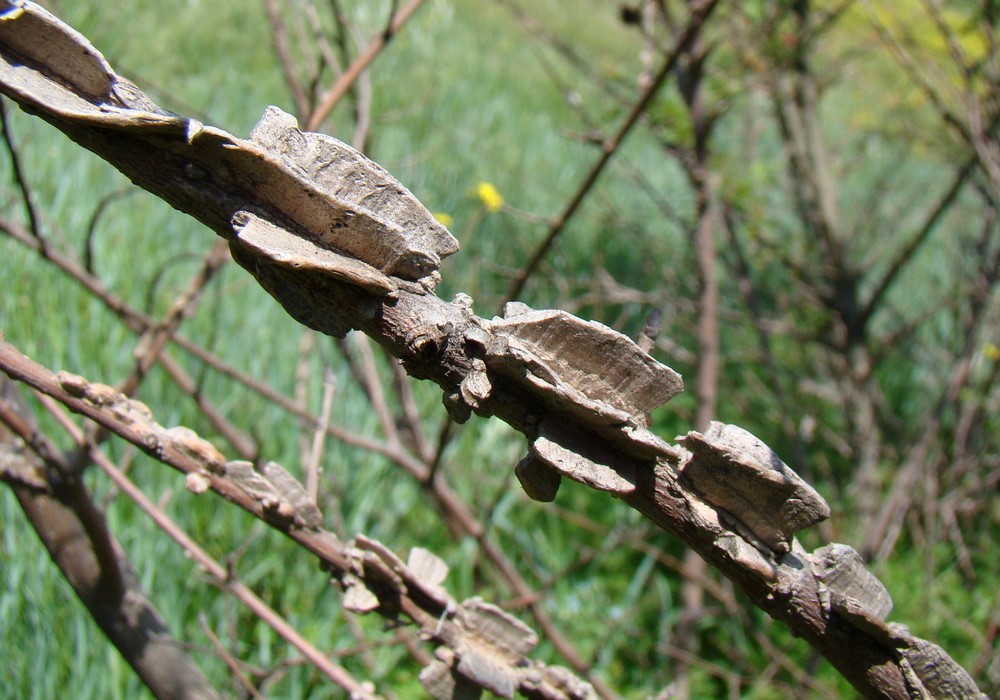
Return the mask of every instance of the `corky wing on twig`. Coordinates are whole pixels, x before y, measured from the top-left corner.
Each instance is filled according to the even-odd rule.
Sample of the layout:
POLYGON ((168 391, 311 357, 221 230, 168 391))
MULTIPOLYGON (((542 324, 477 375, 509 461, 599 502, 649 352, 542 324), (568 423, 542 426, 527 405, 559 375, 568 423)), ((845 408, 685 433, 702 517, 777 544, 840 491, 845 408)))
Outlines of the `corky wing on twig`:
MULTIPOLYGON (((0 87, 8 95, 114 165, 140 185, 203 222, 231 242, 234 255, 299 321, 335 335, 357 327, 374 336, 415 375, 439 382, 453 411, 500 416, 532 441, 532 457, 525 462, 608 490, 687 542, 745 591, 753 602, 787 624, 833 662, 859 690, 877 697, 905 697, 921 692, 976 697, 977 689, 939 647, 912 637, 884 622, 867 602, 845 592, 839 577, 827 578, 823 555, 797 553, 793 533, 826 515, 825 503, 771 462, 752 464, 709 434, 686 438, 687 453, 649 432, 642 413, 680 383, 598 325, 558 312, 516 311, 490 322, 471 315, 471 303, 446 303, 432 294, 440 259, 457 248, 449 234, 377 166, 319 136, 302 134, 284 115, 271 111, 249 141, 158 109, 137 87, 118 77, 85 39, 31 2, 21 13, 0 19, 0 87), (571 346, 600 347, 606 339, 615 356, 607 368, 598 361, 571 346), (738 489, 720 486, 710 473, 713 464, 740 476, 738 489), (776 511, 759 519, 740 502, 770 506, 776 511), (363 172, 372 194, 348 181, 363 172), (566 344, 567 333, 581 342, 566 344), (303 162, 315 156, 326 163, 303 162)), ((299 533, 311 532, 305 521, 282 516, 281 498, 258 486, 256 475, 234 467, 246 480, 234 488, 259 511, 299 533)), ((125 417, 141 418, 138 407, 124 405, 125 417)), ((551 479, 536 492, 550 496, 551 479)))
MULTIPOLYGON (((120 77, 86 39, 34 3, 27 3, 23 12, 0 23, 0 75, 6 91, 24 106, 32 108, 49 120, 98 127, 106 133, 77 140, 113 161, 143 186, 150 187, 189 212, 185 200, 210 198, 216 202, 208 225, 220 231, 219 199, 227 203, 230 218, 243 210, 283 228, 327 251, 344 254, 384 274, 411 280, 427 279, 431 287, 442 258, 458 251, 458 243, 406 188, 363 154, 327 135, 301 133, 291 116, 270 107, 248 140, 160 109, 132 83, 120 77), (144 150, 146 160, 159 153, 160 161, 156 176, 140 163, 127 163, 135 149, 144 150), (149 180, 161 179, 159 189, 149 180)), ((239 229, 248 225, 243 215, 233 225, 239 229)))

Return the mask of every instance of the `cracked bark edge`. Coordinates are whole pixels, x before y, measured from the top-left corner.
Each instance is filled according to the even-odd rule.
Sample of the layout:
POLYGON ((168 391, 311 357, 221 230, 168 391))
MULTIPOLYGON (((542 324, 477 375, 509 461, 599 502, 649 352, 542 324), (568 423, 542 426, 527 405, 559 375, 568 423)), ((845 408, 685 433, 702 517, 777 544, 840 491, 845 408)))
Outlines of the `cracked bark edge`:
POLYGON ((829 518, 831 510, 824 499, 792 470, 764 443, 747 431, 737 426, 712 422, 704 434, 693 431, 677 441, 693 455, 681 466, 681 473, 686 482, 708 502, 726 511, 771 549, 779 553, 787 552, 794 533, 829 518))
MULTIPOLYGON (((174 206, 208 197, 228 200, 231 215, 240 210, 253 210, 270 221, 286 223, 294 232, 321 247, 357 258, 386 274, 421 281, 432 288, 442 258, 459 250, 457 241, 407 189, 366 156, 329 136, 299 132, 294 118, 271 106, 247 140, 220 130, 160 109, 132 83, 117 75, 98 51, 80 34, 37 5, 29 2, 22 13, 0 22, 0 80, 9 96, 56 124, 74 124, 85 129, 70 135, 104 157, 128 160, 128 152, 140 148, 158 153, 160 161, 155 169, 143 168, 141 159, 119 166, 145 188, 163 181, 159 194, 175 198, 174 206), (96 139, 87 136, 87 127, 106 132, 96 139)), ((213 216, 214 229, 221 223, 213 216)))
MULTIPOLYGON (((775 535, 734 519, 726 507, 706 502, 677 477, 683 453, 645 429, 629 410, 586 395, 584 384, 554 363, 549 345, 499 329, 472 315, 468 297, 450 304, 432 295, 437 271, 411 282, 400 278, 396 291, 381 298, 362 287, 313 270, 294 271, 265 256, 256 270, 237 257, 285 307, 292 316, 320 331, 335 334, 355 327, 372 336, 403 362, 410 375, 435 381, 445 390, 445 403, 459 420, 474 412, 497 416, 534 440, 542 420, 550 415, 602 440, 644 466, 635 470, 635 490, 619 490, 615 495, 667 530, 675 533, 733 581, 761 608, 786 624, 832 662, 860 692, 875 697, 908 698, 914 671, 888 636, 860 628, 841 615, 832 615, 819 594, 822 584, 799 552, 783 515, 775 535), (465 393, 460 386, 472 371, 486 372, 487 382, 467 383, 465 393)), ((14 66, 10 26, 21 20, 0 22, 0 86, 8 95, 108 161, 145 188, 232 240, 232 216, 239 211, 268 211, 267 220, 298 236, 315 237, 315 222, 329 224, 345 202, 325 200, 333 212, 306 207, 306 218, 292 219, 275 202, 286 183, 292 184, 291 204, 299 205, 313 198, 316 187, 288 169, 280 157, 267 154, 259 145, 180 117, 154 112, 139 89, 113 76, 114 97, 103 97, 96 106, 79 88, 80 95, 24 65, 14 66), (282 178, 260 185, 240 177, 239 169, 255 162, 276 162, 282 178)), ((100 56, 82 37, 52 18, 59 31, 85 46, 84 59, 93 62, 100 56)), ((25 16, 42 11, 29 2, 25 16)), ((413 279, 423 272, 399 270, 413 279)), ((107 65, 100 58, 97 74, 107 65)), ((146 449, 157 455, 156 444, 146 449)))

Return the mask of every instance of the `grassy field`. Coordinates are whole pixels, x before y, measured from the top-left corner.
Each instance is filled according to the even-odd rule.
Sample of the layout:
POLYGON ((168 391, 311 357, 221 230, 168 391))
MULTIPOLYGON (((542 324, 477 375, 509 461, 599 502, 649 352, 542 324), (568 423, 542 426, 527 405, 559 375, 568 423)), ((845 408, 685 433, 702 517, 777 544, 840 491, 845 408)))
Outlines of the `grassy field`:
MULTIPOLYGON (((371 70, 371 138, 366 150, 435 212, 448 217, 463 250, 444 264, 440 295, 468 292, 484 317, 499 309, 513 273, 544 236, 544 227, 516 213, 489 213, 475 194, 478 183, 491 182, 511 209, 548 217, 560 210, 596 157, 575 103, 610 130, 626 107, 592 82, 603 81, 632 96, 639 58, 634 38, 619 29, 614 5, 602 2, 539 1, 532 12, 589 58, 593 81, 574 73, 552 49, 534 40, 500 5, 469 0, 429 0, 371 70), (572 95, 553 84, 553 75, 572 87, 572 95)), ((442 463, 451 484, 476 513, 490 513, 489 530, 533 584, 547 589, 547 610, 600 676, 628 697, 647 697, 671 682, 668 648, 680 607, 678 577, 663 559, 683 556, 684 547, 664 533, 646 529, 637 514, 593 491, 565 482, 554 506, 535 505, 522 494, 510 471, 525 449, 524 439, 502 424, 475 418, 457 431, 442 463), (634 533, 644 534, 651 550, 628 545, 634 533)), ((598 266, 636 290, 657 290, 679 350, 660 358, 691 376, 692 254, 682 225, 694 207, 682 174, 649 132, 637 130, 524 295, 536 308, 565 307, 635 335, 652 306, 643 300, 597 301, 590 298, 598 266)), ((259 3, 165 2, 48 2, 58 15, 90 39, 120 73, 131 78, 166 108, 246 136, 269 103, 292 112, 259 3)), ((94 270, 115 294, 151 314, 162 314, 187 282, 215 235, 147 193, 133 191, 125 178, 42 122, 8 107, 8 118, 49 238, 58 247, 82 253, 96 208, 103 199, 120 191, 94 226, 94 270)), ((337 589, 289 543, 218 499, 191 497, 176 474, 112 440, 105 449, 116 460, 132 460, 132 477, 193 535, 322 649, 343 651, 345 667, 402 698, 420 697, 415 666, 375 618, 345 619, 337 589), (376 644, 359 655, 351 625, 359 625, 376 644)), ((9 492, 0 488, 0 654, 4 660, 0 697, 136 698, 145 690, 98 631, 49 561, 9 492)), ((220 591, 98 473, 87 479, 156 604, 214 681, 228 690, 227 671, 199 625, 208 625, 247 665, 277 671, 265 688, 270 698, 341 698, 267 628, 220 591)), ((112 385, 131 370, 135 338, 111 312, 30 252, 3 236, 0 331, 25 353, 54 370, 66 369, 112 385)), ((447 586, 458 599, 476 594, 504 603, 510 595, 483 564, 474 542, 454 538, 420 490, 384 458, 330 442, 323 459, 346 535, 366 533, 402 553, 415 544, 434 550, 452 566, 447 586)), ((978 567, 975 585, 959 576, 953 550, 902 549, 899 559, 877 568, 896 596, 897 619, 944 645, 963 664, 981 657, 980 630, 996 623, 998 564, 990 559, 992 529, 970 544, 978 567), (934 587, 911 586, 932 571, 934 587)), ((228 264, 182 332, 287 396, 295 392, 301 330, 241 268, 228 264)), ((705 664, 694 667, 694 687, 700 697, 723 697, 728 686, 718 667, 753 678, 777 658, 765 640, 815 677, 818 696, 849 696, 847 683, 785 631, 748 606, 735 615, 716 609, 698 622, 705 664)), ((758 94, 739 94, 719 133, 718 164, 724 190, 745 192, 746 216, 762 232, 798 245, 781 210, 789 203, 777 189, 783 167, 772 124, 752 125, 758 94), (757 129, 757 156, 748 168, 746 133, 757 129)), ((727 391, 720 417, 771 438, 775 411, 763 374, 747 368, 758 359, 733 280, 724 280, 727 391)), ((259 441, 263 455, 288 465, 299 464, 302 426, 288 414, 177 351, 176 356, 226 416, 259 441)), ((332 422, 377 438, 378 422, 333 341, 320 337, 306 360, 311 377, 306 402, 318 411, 324 367, 338 378, 332 422)), ((879 210, 887 225, 901 226, 919 193, 941 180, 942 166, 930 143, 906 155, 906 176, 879 210)), ((212 440, 220 437, 161 370, 155 368, 140 394, 163 425, 187 424, 212 440)), ((842 195, 859 220, 879 174, 898 165, 900 142, 882 138, 852 154, 858 173, 842 195)), ((840 457, 834 454, 816 475, 835 512, 829 532, 847 542, 853 528, 840 457)), ((943 240, 919 265, 928 297, 952 283, 957 246, 943 240)), ((902 418, 917 399, 922 363, 885 370, 902 418)), ((685 394, 656 415, 656 430, 667 439, 690 428, 694 397, 685 394)), ((781 698, 794 678, 781 668, 740 688, 741 698, 781 698)), ((435 435, 445 417, 437 387, 414 384, 428 434, 435 435)), ((866 96, 849 86, 835 103, 838 128, 854 129, 866 96)), ((21 215, 8 159, 0 158, 0 192, 7 218, 21 215)), ((365 35, 375 32, 390 3, 378 2, 352 8, 365 35)), ((810 363, 794 335, 774 346, 780 361, 810 363)), ((327 130, 348 141, 354 127, 343 105, 327 130)), ((901 314, 926 302, 908 291, 896 306, 901 314)), ((763 261, 762 268, 779 278, 788 271, 763 261)), ((538 657, 559 660, 544 641, 538 657)), ((804 533, 807 547, 821 543, 818 533, 804 533)), ((871 248, 892 244, 873 234, 871 248)))

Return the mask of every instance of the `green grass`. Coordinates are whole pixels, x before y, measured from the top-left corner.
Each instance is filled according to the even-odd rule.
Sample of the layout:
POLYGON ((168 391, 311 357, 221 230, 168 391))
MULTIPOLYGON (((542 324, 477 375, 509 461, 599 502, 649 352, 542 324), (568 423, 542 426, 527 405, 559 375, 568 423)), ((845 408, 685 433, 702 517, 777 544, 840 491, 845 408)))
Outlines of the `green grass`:
MULTIPOLYGON (((472 293, 478 314, 489 317, 499 307, 514 272, 546 234, 543 226, 503 214, 485 214, 473 191, 480 180, 493 183, 511 207, 542 216, 558 214, 598 154, 573 136, 588 130, 538 56, 579 92, 587 112, 608 132, 622 120, 624 107, 535 42, 498 5, 470 0, 431 0, 373 65, 370 153, 434 211, 449 214, 464 250, 444 263, 441 295, 472 293)), ((528 502, 510 472, 527 445, 502 423, 475 418, 458 430, 441 467, 459 494, 479 514, 492 507, 491 532, 533 585, 551 585, 545 606, 597 671, 628 697, 647 697, 671 682, 673 666, 666 653, 681 606, 677 574, 615 538, 622 527, 640 527, 640 517, 606 495, 564 482, 555 508, 528 502), (598 522, 597 533, 569 524, 558 508, 598 522), (576 568, 577 556, 593 551, 601 555, 576 568)), ((291 111, 258 3, 189 2, 53 2, 61 16, 93 41, 121 73, 134 79, 164 106, 245 136, 269 103, 291 111)), ((682 225, 691 217, 692 200, 679 168, 642 127, 628 140, 529 288, 524 300, 540 308, 565 305, 589 291, 598 264, 627 286, 657 292, 666 311, 665 336, 693 352, 693 255, 682 225), (673 221, 662 216, 663 203, 677 213, 673 221)), ((4 659, 0 698, 56 698, 69 687, 78 698, 144 698, 140 684, 102 637, 40 547, 9 491, 0 488, 0 654, 4 659)), ((237 574, 323 649, 350 649, 355 643, 339 605, 339 594, 311 560, 282 538, 211 495, 193 497, 176 474, 137 454, 131 476, 219 560, 235 552, 237 574)), ((0 328, 8 340, 46 366, 114 384, 130 371, 135 339, 109 311, 6 237, 2 237, 0 328)), ((226 668, 210 649, 198 615, 249 664, 268 669, 296 658, 283 641, 219 590, 125 498, 116 495, 108 507, 109 521, 174 632, 197 647, 199 662, 219 688, 231 691, 226 668)), ((420 489, 384 459, 331 442, 323 459, 327 475, 338 487, 325 510, 341 509, 348 536, 358 531, 382 540, 402 555, 413 545, 427 546, 450 563, 449 589, 458 599, 476 594, 504 603, 510 597, 470 541, 454 539, 420 489)), ((214 235, 141 191, 111 204, 95 231, 96 270, 110 289, 136 307, 160 315, 184 287, 214 235)), ((969 584, 956 574, 954 553, 944 547, 932 561, 909 539, 881 573, 895 594, 899 620, 942 643, 964 664, 983 653, 980 630, 997 615, 991 599, 1000 571, 990 552, 998 523, 995 512, 976 547, 977 580, 969 584)), ((181 328, 238 367, 291 396, 301 330, 245 272, 231 264, 213 282, 198 312, 181 328)), ((858 259, 899 243, 883 229, 912 223, 914 204, 941 186, 947 170, 935 151, 914 152, 889 132, 859 136, 850 118, 865 98, 849 86, 834 94, 829 106, 845 147, 843 208, 855 214, 887 170, 901 171, 877 216, 859 238, 858 259)), ((48 235, 57 246, 81 253, 89 220, 101 199, 128 186, 126 179, 40 121, 9 108, 8 114, 48 235)), ((740 97, 721 124, 715 166, 749 226, 794 252, 807 249, 790 214, 782 156, 766 107, 751 94, 740 97), (760 126, 751 158, 746 137, 751 120, 760 126)), ((724 290, 724 394, 719 413, 779 446, 778 407, 734 281, 726 278, 724 290)), ((638 63, 635 37, 618 28, 611 3, 546 0, 531 10, 560 36, 571 37, 598 75, 631 96, 638 63)), ((743 621, 714 611, 699 626, 705 658, 753 678, 772 662, 749 633, 760 629, 780 649, 841 695, 851 691, 830 667, 813 663, 809 647, 749 608, 743 621)), ((266 456, 296 468, 299 422, 178 352, 173 353, 225 416, 259 440, 266 456)), ((893 309, 906 316, 952 287, 968 239, 960 221, 978 205, 967 200, 946 223, 946 231, 917 263, 917 281, 895 292, 893 309)), ((339 382, 332 421, 365 435, 379 435, 378 423, 331 341, 320 339, 310 358, 309 407, 319 408, 322 368, 331 364, 339 382)), ((920 396, 941 374, 926 355, 901 349, 879 377, 898 416, 921 415, 920 396)), ((749 250, 763 280, 765 308, 807 334, 823 322, 788 293, 792 275, 752 241, 749 250)), ((154 369, 139 394, 164 425, 187 424, 213 440, 220 438, 160 369, 154 369)), ((405 697, 417 696, 414 665, 393 645, 375 646, 373 671, 356 655, 340 660, 351 671, 405 697)), ((834 505, 833 532, 850 542, 852 518, 833 498, 851 468, 828 444, 809 445, 820 487, 834 505)), ((824 363, 818 349, 791 333, 774 337, 774 352, 789 385, 824 363)), ((340 697, 314 673, 294 664, 265 685, 269 698, 340 697)), ((646 303, 585 303, 578 313, 636 333, 650 310, 646 303)), ((689 429, 695 398, 690 392, 656 414, 656 428, 666 439, 689 429)), ((419 382, 414 390, 432 437, 444 418, 438 389, 419 382)), ((794 409, 838 429, 843 418, 828 402, 806 392, 794 409)), ((21 216, 5 156, 0 172, 4 217, 21 216)), ((356 3, 366 35, 378 29, 388 3, 356 3)), ((725 683, 699 668, 692 685, 703 698, 725 695, 725 683)), ((743 690, 752 698, 782 697, 788 674, 743 690)), ((648 541, 675 558, 685 553, 677 539, 654 531, 648 541)), ((327 129, 347 140, 353 128, 342 106, 327 129)), ((378 619, 357 622, 376 643, 390 639, 378 619)), ((920 330, 923 343, 947 342, 948 326, 920 330)), ((108 482, 96 473, 88 477, 98 500, 108 492, 108 482)), ((671 113, 677 98, 667 93, 653 113, 671 113)), ((683 358, 664 358, 690 379, 692 366, 683 358)), ((559 662, 549 643, 542 642, 537 657, 559 662)), ((129 450, 114 441, 106 448, 116 460, 129 450)))

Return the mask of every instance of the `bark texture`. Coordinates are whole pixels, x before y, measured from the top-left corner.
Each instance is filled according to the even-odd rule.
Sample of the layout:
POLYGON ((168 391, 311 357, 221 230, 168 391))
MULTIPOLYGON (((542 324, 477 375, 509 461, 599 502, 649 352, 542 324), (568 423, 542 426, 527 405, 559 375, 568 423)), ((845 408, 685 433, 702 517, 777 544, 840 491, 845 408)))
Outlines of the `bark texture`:
MULTIPOLYGON (((760 441, 741 451, 716 439, 727 427, 690 434, 676 446, 649 432, 646 413, 681 388, 678 376, 612 329, 559 312, 540 312, 509 304, 503 319, 476 317, 467 295, 448 302, 433 294, 441 258, 455 251, 454 239, 383 169, 330 137, 302 133, 287 116, 271 109, 248 140, 159 109, 135 86, 115 74, 97 50, 55 18, 31 3, 18 17, 0 23, 0 87, 9 96, 115 166, 136 183, 198 219, 228 241, 234 256, 299 322, 322 332, 340 337, 352 328, 364 331, 400 360, 411 375, 438 383, 452 417, 462 422, 473 413, 503 419, 526 436, 534 458, 521 463, 569 478, 608 491, 678 537, 743 590, 752 601, 818 650, 867 698, 981 697, 972 679, 937 646, 914 637, 901 625, 884 622, 884 605, 829 577, 831 551, 854 562, 848 548, 806 553, 793 534, 824 511, 825 503, 760 441), (739 495, 720 502, 698 478, 707 470, 702 462, 722 464, 743 475, 739 495), (761 527, 761 509, 769 509, 766 529, 761 527), (651 382, 629 383, 635 376, 650 376, 651 382), (773 509, 776 496, 786 508, 773 509)), ((323 549, 330 543, 281 510, 282 497, 254 491, 227 466, 206 478, 212 487, 299 535, 303 543, 323 549)), ((507 685, 509 677, 457 665, 462 678, 507 685)), ((76 410, 87 410, 88 397, 68 402, 72 381, 51 389, 76 410)), ((159 438, 146 444, 147 451, 162 458, 180 448, 159 438)), ((467 634, 480 623, 449 613, 467 634)), ((844 565, 848 577, 869 579, 871 573, 844 565)), ((150 435, 137 428, 140 443, 150 435)))

